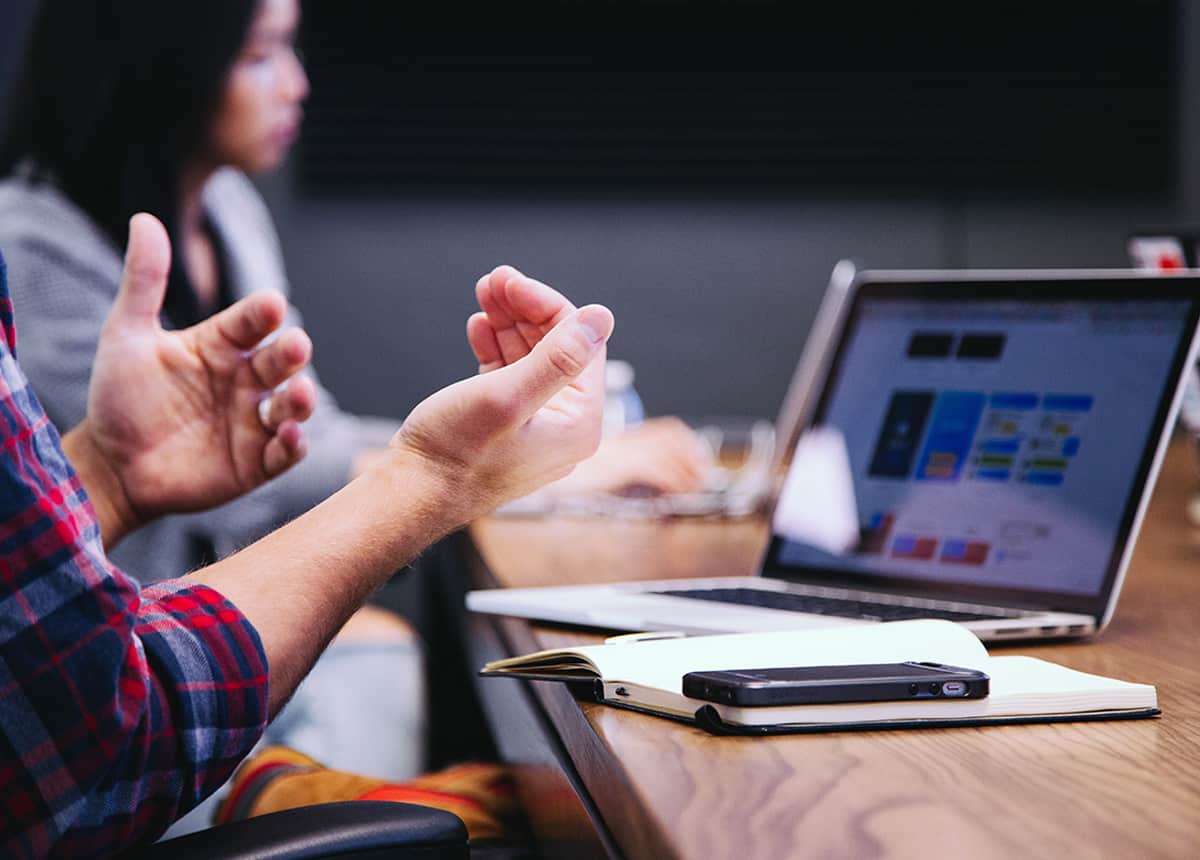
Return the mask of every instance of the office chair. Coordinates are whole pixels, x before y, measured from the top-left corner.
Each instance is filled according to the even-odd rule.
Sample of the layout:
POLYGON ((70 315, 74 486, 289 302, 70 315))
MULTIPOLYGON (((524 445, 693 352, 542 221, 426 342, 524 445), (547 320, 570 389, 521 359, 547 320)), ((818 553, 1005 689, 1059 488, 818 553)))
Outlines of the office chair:
POLYGON ((290 809, 234 822, 153 844, 126 856, 128 860, 317 860, 322 857, 343 860, 465 860, 470 856, 465 825, 452 813, 412 804, 383 801, 347 801, 290 809))

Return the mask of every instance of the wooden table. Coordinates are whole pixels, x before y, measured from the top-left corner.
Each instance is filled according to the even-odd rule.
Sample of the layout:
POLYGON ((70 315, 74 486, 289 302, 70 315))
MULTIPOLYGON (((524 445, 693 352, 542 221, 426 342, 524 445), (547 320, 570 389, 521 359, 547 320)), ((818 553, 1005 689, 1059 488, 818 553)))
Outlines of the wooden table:
MULTIPOLYGON (((523 798, 549 854, 640 858, 937 857, 1200 857, 1200 535, 1184 518, 1185 501, 1197 482, 1192 450, 1176 439, 1161 475, 1113 624, 1093 642, 997 647, 994 652, 1025 652, 1086 671, 1157 685, 1163 716, 1156 720, 750 738, 713 737, 691 726, 577 700, 560 684, 481 678, 484 696, 520 688, 533 716, 502 715, 492 728, 505 736, 519 723, 537 722, 549 753, 524 740, 510 756, 517 766, 523 798)), ((511 586, 619 579, 752 573, 767 535, 762 521, 649 523, 645 522, 489 519, 473 525, 471 535, 483 558, 472 577, 511 586)), ((474 615, 471 635, 490 636, 491 650, 476 652, 480 658, 594 640, 583 632, 474 615)))

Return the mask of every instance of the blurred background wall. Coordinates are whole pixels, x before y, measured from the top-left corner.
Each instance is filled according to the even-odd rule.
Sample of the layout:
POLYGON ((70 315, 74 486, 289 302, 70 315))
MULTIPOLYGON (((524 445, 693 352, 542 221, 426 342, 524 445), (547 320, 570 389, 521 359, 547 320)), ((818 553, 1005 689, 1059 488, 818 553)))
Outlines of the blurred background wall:
MULTIPOLYGON (((803 21, 784 3, 643 2, 454 4, 441 11, 414 12, 411 4, 306 2, 305 50, 314 88, 305 135, 286 168, 259 181, 278 224, 298 306, 304 311, 324 379, 349 409, 401 416, 424 395, 474 370, 462 331, 476 278, 499 262, 510 262, 581 300, 609 303, 619 319, 610 354, 632 361, 648 412, 690 416, 774 416, 831 268, 843 256, 873 268, 1124 266, 1126 235, 1135 228, 1200 220, 1200 15, 1191 1, 1064 5, 1056 11, 1011 4, 919 19, 894 4, 850 3, 803 21)), ((10 80, 34 0, 0 3, 0 85, 10 80)))

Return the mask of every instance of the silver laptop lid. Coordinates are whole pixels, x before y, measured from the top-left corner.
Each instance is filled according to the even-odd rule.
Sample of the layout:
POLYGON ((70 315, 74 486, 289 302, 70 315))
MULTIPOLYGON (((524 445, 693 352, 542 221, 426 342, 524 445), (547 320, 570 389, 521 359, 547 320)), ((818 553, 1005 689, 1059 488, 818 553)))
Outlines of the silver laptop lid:
POLYGON ((787 537, 778 521, 763 567, 764 575, 798 581, 837 584, 1004 605, 1092 614, 1103 622, 1110 615, 1178 405, 1183 369, 1195 361, 1197 320, 1200 315, 1200 277, 1116 271, 1050 272, 861 272, 848 287, 834 279, 827 302, 840 308, 832 319, 821 372, 803 392, 789 392, 791 415, 805 416, 804 425, 834 427, 845 439, 859 520, 860 540, 846 552, 834 554, 787 537))

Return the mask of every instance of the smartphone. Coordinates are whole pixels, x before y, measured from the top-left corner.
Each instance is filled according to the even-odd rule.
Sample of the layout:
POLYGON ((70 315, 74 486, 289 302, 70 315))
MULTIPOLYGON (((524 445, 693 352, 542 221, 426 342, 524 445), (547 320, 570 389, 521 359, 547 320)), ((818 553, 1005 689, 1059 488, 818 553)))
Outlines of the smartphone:
POLYGON ((689 672, 683 676, 683 694, 693 698, 736 706, 767 706, 911 700, 918 699, 966 699, 987 697, 989 690, 989 677, 982 671, 929 662, 888 663, 689 672))

